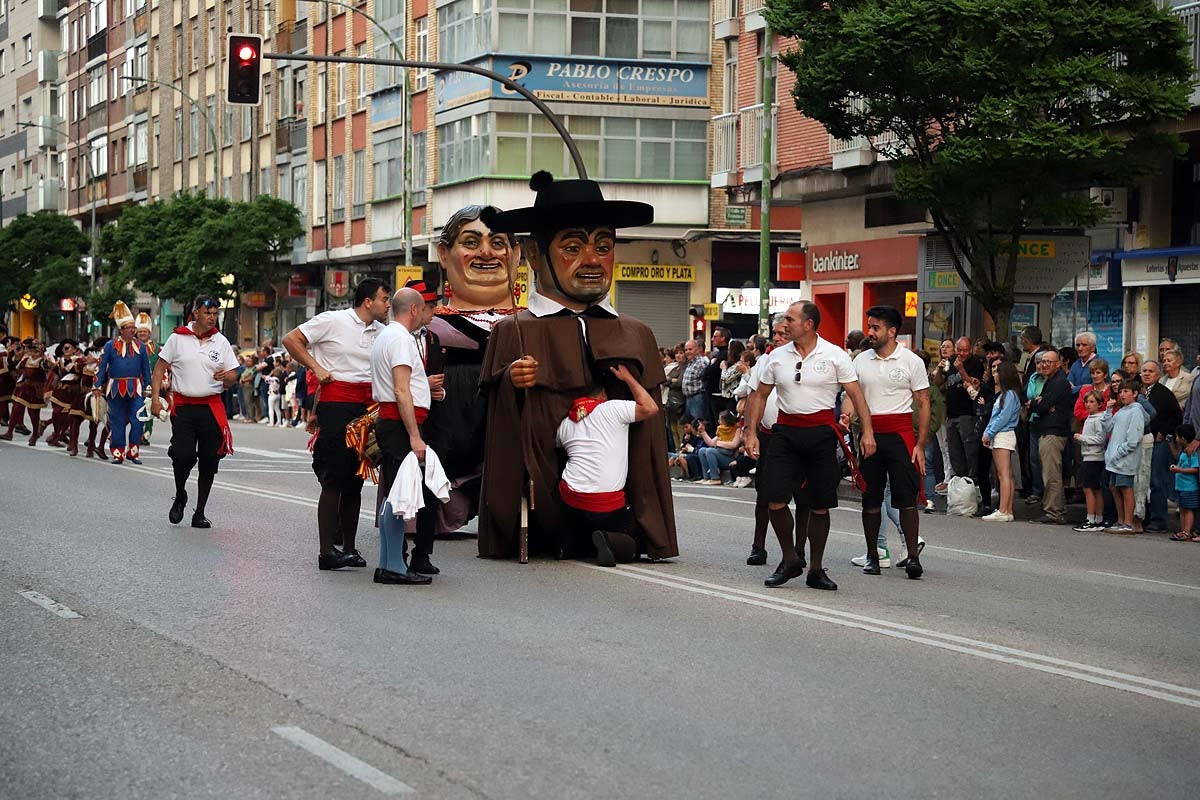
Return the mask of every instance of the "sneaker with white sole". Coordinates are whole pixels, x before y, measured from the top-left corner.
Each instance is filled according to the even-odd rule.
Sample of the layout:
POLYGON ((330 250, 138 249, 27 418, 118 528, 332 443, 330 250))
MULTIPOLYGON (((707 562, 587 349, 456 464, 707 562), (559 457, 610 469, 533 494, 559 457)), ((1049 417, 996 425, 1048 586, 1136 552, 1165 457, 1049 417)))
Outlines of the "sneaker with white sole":
POLYGON ((1118 523, 1103 530, 1107 533, 1122 535, 1133 535, 1136 533, 1132 525, 1118 523))
POLYGON ((733 485, 736 488, 745 488, 749 487, 753 480, 750 476, 742 476, 737 478, 733 485))
MULTIPOLYGON (((891 564, 889 548, 883 547, 877 549, 879 560, 879 566, 882 568, 889 568, 891 564)), ((850 563, 855 566, 864 567, 867 563, 868 557, 865 552, 863 555, 851 559, 850 563)))
POLYGON ((1090 521, 1085 521, 1085 522, 1072 528, 1073 531, 1080 532, 1086 532, 1103 531, 1105 527, 1102 523, 1098 523, 1090 521))
POLYGON ((1012 522, 1014 518, 1013 515, 1004 513, 998 510, 996 510, 989 514, 982 517, 981 519, 986 522, 998 522, 1002 523, 1007 522, 1012 522))

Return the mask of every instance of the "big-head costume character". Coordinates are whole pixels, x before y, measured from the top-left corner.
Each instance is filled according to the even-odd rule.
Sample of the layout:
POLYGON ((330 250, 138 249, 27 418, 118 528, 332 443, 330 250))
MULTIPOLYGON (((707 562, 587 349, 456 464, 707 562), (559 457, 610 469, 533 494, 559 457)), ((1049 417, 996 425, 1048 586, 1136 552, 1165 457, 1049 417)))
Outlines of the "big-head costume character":
POLYGON ((450 503, 438 505, 438 533, 447 533, 459 529, 478 513, 485 438, 487 399, 479 393, 480 372, 492 327, 517 311, 513 288, 521 251, 513 235, 491 230, 480 218, 484 206, 474 205, 461 208, 446 221, 438 241, 438 258, 446 277, 446 304, 437 306, 428 330, 437 337, 439 352, 430 356, 430 374, 444 373, 445 400, 434 403, 423 427, 428 443, 438 454, 452 487, 450 503))
MULTIPOLYGON (((527 308, 495 324, 484 359, 481 380, 488 399, 486 442, 478 542, 480 557, 509 558, 518 554, 521 497, 532 491, 529 534, 530 552, 560 555, 562 534, 571 519, 557 491, 565 459, 556 446, 556 432, 576 399, 593 391, 593 374, 604 375, 609 365, 624 363, 639 383, 654 394, 665 378, 655 338, 647 325, 617 314, 608 301, 615 258, 615 231, 620 228, 651 224, 654 208, 644 203, 605 200, 598 184, 588 180, 554 180, 547 172, 538 172, 529 182, 537 197, 532 207, 506 212, 485 208, 480 218, 491 230, 531 234, 525 249, 537 280, 527 308)), ((666 459, 665 426, 652 420, 633 424, 630 429, 628 476, 624 490, 633 518, 637 551, 657 559, 679 555, 666 459)), ((630 399, 629 389, 615 379, 605 388, 610 399, 630 399)))

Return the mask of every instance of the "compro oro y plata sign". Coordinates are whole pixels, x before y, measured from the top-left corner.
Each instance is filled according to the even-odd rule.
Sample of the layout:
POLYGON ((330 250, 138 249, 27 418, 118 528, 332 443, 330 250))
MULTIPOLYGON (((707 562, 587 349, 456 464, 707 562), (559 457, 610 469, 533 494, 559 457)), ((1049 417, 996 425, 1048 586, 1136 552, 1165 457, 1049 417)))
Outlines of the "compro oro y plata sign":
POLYGON ((690 265, 620 264, 614 266, 614 280, 619 281, 685 282, 690 283, 695 281, 694 267, 690 265))

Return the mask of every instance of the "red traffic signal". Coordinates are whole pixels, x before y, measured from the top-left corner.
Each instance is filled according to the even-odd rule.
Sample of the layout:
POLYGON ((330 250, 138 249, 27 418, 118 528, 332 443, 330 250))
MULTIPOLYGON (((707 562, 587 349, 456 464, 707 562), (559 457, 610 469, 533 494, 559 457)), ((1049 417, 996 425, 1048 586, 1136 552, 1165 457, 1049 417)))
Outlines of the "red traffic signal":
POLYGON ((228 71, 226 93, 228 103, 236 105, 259 105, 261 101, 262 69, 262 36, 253 34, 231 34, 227 37, 228 71))
POLYGON ((693 333, 701 335, 705 334, 706 330, 706 319, 702 317, 693 319, 692 328, 693 333))

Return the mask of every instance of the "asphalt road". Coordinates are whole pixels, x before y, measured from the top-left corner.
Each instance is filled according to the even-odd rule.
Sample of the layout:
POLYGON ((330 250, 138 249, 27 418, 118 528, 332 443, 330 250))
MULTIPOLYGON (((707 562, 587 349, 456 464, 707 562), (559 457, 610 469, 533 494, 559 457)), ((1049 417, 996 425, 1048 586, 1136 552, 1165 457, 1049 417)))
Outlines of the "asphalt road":
MULTIPOLYGON (((1195 745, 1200 739, 1200 547, 1155 536, 1119 537, 1018 523, 998 526, 938 515, 922 516, 926 578, 914 583, 895 568, 870 578, 846 562, 863 550, 856 509, 835 511, 827 564, 841 591, 821 594, 796 581, 777 591, 761 586, 773 566, 747 567, 753 491, 675 485, 682 558, 607 570, 577 562, 506 563, 476 559, 473 540, 439 542, 433 559, 444 571, 429 588, 373 585, 370 569, 320 573, 316 568, 315 488, 301 431, 236 426, 237 455, 224 462, 208 511, 214 529, 200 531, 166 522, 173 487, 163 446, 149 448, 142 468, 65 457, 62 451, 0 442, 0 798, 334 797, 525 798, 1200 797, 1195 745)), ((373 568, 379 539, 364 519, 358 544, 373 568)))

